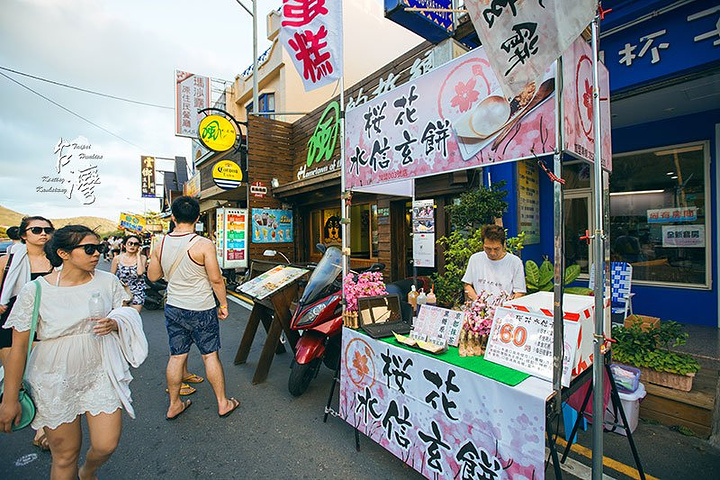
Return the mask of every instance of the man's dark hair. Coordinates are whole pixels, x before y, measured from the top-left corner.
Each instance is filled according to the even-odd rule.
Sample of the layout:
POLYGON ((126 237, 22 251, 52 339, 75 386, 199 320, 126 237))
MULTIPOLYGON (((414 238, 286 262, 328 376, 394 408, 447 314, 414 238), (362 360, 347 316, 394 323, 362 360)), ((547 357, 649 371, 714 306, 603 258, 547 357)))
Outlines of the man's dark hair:
POLYGON ((182 196, 173 201, 171 208, 172 214, 177 222, 177 223, 194 224, 199 217, 200 211, 199 203, 195 198, 187 196, 182 196))
POLYGON ((506 238, 505 231, 503 227, 492 224, 483 226, 481 235, 484 243, 487 240, 497 241, 504 245, 506 238))
POLYGON ((12 226, 8 228, 7 229, 6 233, 10 240, 20 240, 19 230, 19 226, 12 226))

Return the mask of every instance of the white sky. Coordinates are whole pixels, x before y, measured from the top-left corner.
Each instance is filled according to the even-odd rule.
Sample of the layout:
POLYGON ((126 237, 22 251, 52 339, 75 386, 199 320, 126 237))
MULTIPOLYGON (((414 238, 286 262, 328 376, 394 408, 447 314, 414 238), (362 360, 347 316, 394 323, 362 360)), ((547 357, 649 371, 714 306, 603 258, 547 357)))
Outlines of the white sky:
MULTIPOLYGON (((250 16, 233 0, 0 0, 0 66, 74 86, 140 101, 172 107, 174 103, 174 70, 178 69, 230 81, 252 63, 252 25, 250 16)), ((139 147, 128 144, 81 120, 0 75, 0 204, 22 213, 48 216, 54 218, 91 215, 117 220, 121 211, 141 212, 145 209, 158 210, 158 202, 152 199, 144 201, 140 196, 140 154, 164 157, 184 156, 190 160, 191 140, 174 136, 174 111, 132 104, 78 92, 0 70, 0 71, 139 147), (105 157, 97 163, 101 182, 95 189, 97 200, 93 205, 83 206, 80 197, 68 199, 61 193, 36 193, 42 175, 52 175, 56 159, 53 151, 59 139, 71 140, 82 135, 105 157)), ((281 0, 258 0, 259 54, 267 48, 265 18, 270 9, 279 7, 281 0)), ((404 44, 420 42, 413 35, 383 18, 383 27, 404 38, 404 44)), ((382 0, 348 0, 358 3, 378 16, 382 16, 382 0)), ((251 8, 250 0, 243 0, 244 4, 251 8)))

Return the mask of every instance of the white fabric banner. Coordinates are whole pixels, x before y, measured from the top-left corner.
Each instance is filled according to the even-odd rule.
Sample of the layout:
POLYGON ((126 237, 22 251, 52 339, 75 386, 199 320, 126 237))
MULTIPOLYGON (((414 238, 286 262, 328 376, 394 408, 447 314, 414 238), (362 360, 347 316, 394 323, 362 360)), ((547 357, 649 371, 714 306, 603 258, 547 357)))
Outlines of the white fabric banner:
POLYGON ((280 41, 291 57, 295 66, 303 81, 306 92, 310 91, 338 80, 343 74, 343 39, 342 6, 341 0, 283 0, 280 36, 280 41))
POLYGON ((545 402, 552 389, 550 383, 531 377, 512 387, 418 352, 409 351, 371 338, 359 332, 343 328, 339 412, 342 418, 427 478, 453 478, 544 479, 545 427, 545 402))
POLYGON ((545 71, 572 43, 591 22, 596 12, 597 0, 466 0, 465 4, 482 44, 486 50, 492 67, 501 83, 506 98, 513 98, 522 91, 527 84, 538 81, 545 71))

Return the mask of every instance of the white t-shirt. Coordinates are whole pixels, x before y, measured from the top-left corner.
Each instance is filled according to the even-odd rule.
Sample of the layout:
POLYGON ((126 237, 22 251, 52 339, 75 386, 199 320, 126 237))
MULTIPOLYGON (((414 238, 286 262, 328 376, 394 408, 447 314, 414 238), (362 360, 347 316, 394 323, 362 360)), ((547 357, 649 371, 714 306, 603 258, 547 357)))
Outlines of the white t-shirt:
POLYGON ((465 274, 462 278, 462 282, 472 285, 478 295, 484 290, 494 295, 504 291, 511 294, 516 293, 526 293, 526 287, 523 264, 520 258, 508 252, 501 260, 494 261, 489 259, 484 251, 473 254, 470 258, 465 274))

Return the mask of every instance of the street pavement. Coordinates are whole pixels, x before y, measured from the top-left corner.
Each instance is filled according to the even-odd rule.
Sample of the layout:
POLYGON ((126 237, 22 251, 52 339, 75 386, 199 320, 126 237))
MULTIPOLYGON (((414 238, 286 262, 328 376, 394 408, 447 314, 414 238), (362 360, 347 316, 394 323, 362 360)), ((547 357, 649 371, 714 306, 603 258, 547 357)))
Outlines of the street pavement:
MULTIPOLYGON (((125 414, 123 433, 119 448, 99 473, 100 480, 187 479, 254 479, 277 478, 300 479, 418 479, 422 477, 389 453, 362 435, 360 452, 355 452, 353 429, 338 418, 330 417, 326 425, 321 420, 331 381, 331 372, 324 367, 307 392, 299 398, 292 397, 287 390, 291 353, 276 355, 266 383, 252 386, 251 380, 265 337, 264 330, 259 329, 247 364, 235 366, 233 360, 250 312, 241 306, 230 302, 230 317, 221 324, 222 347, 220 353, 225 370, 228 394, 239 399, 242 406, 228 418, 219 418, 212 390, 207 381, 195 386, 199 390, 189 397, 193 402, 192 407, 175 422, 165 421, 167 402, 164 371, 168 355, 167 339, 162 311, 142 311, 150 353, 144 364, 132 372, 135 378, 131 385, 137 418, 132 420, 125 414)), ((720 470, 720 451, 710 448, 706 441, 682 435, 663 426, 641 422, 636 435, 636 441, 647 472, 656 478, 681 479, 714 478, 720 470)), ((49 477, 50 454, 31 446, 32 432, 27 430, 10 435, 0 434, 0 479, 43 479, 49 477)), ((606 456, 630 466, 634 464, 625 437, 610 433, 604 435, 606 456)), ((579 464, 575 475, 567 474, 563 478, 588 478, 590 459, 581 450, 570 455, 579 464)), ((191 372, 204 376, 200 355, 193 346, 189 362, 191 372)), ((590 431, 580 433, 580 444, 590 447, 590 431)), ((631 478, 609 468, 604 472, 614 479, 631 478)), ((83 457, 89 438, 85 429, 83 457)), ((546 478, 555 478, 550 467, 546 478)))

